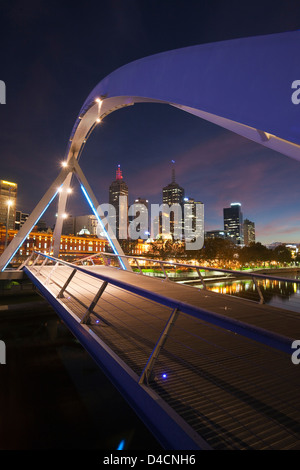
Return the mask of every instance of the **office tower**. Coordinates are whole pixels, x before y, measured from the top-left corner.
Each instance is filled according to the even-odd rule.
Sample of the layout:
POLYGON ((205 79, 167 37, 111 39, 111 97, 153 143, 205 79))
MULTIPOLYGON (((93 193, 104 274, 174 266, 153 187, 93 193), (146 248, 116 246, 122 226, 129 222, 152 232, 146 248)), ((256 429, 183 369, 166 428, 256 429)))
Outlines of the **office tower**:
POLYGON ((245 218, 243 226, 244 234, 244 243, 247 247, 248 246, 252 243, 255 243, 255 223, 245 218))
POLYGON ((241 203, 231 203, 231 208, 223 208, 224 218, 224 231, 229 233, 229 237, 232 239, 235 244, 240 245, 244 244, 243 231, 243 215, 241 209, 241 203))
POLYGON ((199 236, 199 231, 203 231, 204 225, 204 205, 201 201, 196 201, 192 198, 185 197, 183 203, 183 223, 184 239, 188 240, 192 240, 195 236, 199 236))
POLYGON ((15 225, 14 229, 16 230, 20 230, 20 229, 27 219, 28 219, 29 215, 29 214, 22 213, 22 211, 16 211, 15 220, 15 225))
POLYGON ((184 196, 184 189, 178 185, 175 180, 175 169, 174 164, 173 162, 172 171, 172 181, 168 185, 163 188, 163 203, 167 204, 170 206, 173 204, 183 204, 184 196))
POLYGON ((4 180, 0 180, 0 224, 8 228, 8 230, 15 230, 16 211, 17 189, 17 183, 9 182, 4 180))
POLYGON ((123 179, 122 172, 119 164, 116 171, 116 179, 111 184, 109 188, 109 204, 114 207, 116 216, 115 219, 113 214, 109 214, 108 217, 110 224, 112 228, 115 232, 117 239, 128 239, 128 187, 123 179))
POLYGON ((62 235, 72 235, 76 236, 82 231, 87 234, 93 235, 97 235, 97 231, 98 221, 95 215, 85 215, 81 216, 68 216, 63 222, 62 235))
MULTIPOLYGON (((169 217, 170 227, 170 234, 176 238, 182 238, 183 232, 183 211, 184 193, 184 189, 176 182, 175 175, 175 169, 174 162, 172 162, 172 181, 168 185, 163 188, 163 204, 166 204, 170 207, 175 205, 179 205, 178 209, 180 209, 176 215, 172 210, 170 213, 165 212, 161 213, 163 218, 164 216, 166 221, 169 217), (178 216, 180 213, 180 217, 178 216)), ((164 230, 164 225, 161 220, 161 234, 164 230)))
POLYGON ((129 215, 129 224, 136 224, 136 229, 139 233, 139 239, 147 239, 149 236, 149 216, 148 209, 149 201, 140 197, 134 200, 134 204, 131 208, 131 215, 129 215), (143 222, 138 224, 138 220, 143 222))
POLYGON ((222 230, 214 230, 210 231, 206 231, 205 234, 205 239, 213 239, 220 238, 225 239, 229 237, 229 234, 222 230))

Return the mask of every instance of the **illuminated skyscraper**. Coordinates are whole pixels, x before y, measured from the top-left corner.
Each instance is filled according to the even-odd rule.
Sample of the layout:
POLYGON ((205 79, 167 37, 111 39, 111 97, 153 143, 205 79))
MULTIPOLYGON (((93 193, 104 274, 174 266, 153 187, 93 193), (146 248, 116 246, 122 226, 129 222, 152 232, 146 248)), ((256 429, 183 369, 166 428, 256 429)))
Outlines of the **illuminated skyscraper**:
POLYGON ((16 209, 17 191, 17 187, 18 187, 16 183, 10 182, 4 180, 0 180, 0 224, 4 225, 8 225, 8 229, 15 230, 16 209))
MULTIPOLYGON (((184 190, 176 181, 175 178, 175 170, 174 161, 172 161, 173 166, 172 167, 172 181, 168 185, 163 188, 163 204, 167 204, 170 208, 173 205, 180 205, 181 215, 183 214, 184 190)), ((171 235, 177 234, 181 233, 181 236, 178 238, 182 238, 183 230, 183 218, 181 217, 180 221, 176 222, 176 215, 174 218, 174 214, 171 210, 170 215, 170 231, 171 235)), ((162 214, 163 216, 168 217, 168 214, 162 214)))
POLYGON ((191 240, 196 236, 194 235, 199 235, 199 230, 204 228, 204 204, 199 201, 195 201, 194 198, 189 198, 185 197, 183 205, 183 213, 184 221, 183 219, 184 238, 187 240, 191 240), (186 206, 189 206, 189 210, 186 210, 186 206))
POLYGON ((137 225, 137 229, 140 233, 140 238, 143 239, 147 239, 149 236, 149 215, 148 211, 149 201, 146 199, 139 197, 135 199, 133 207, 135 213, 133 217, 133 215, 129 216, 129 224, 137 220, 137 218, 144 220, 144 224, 138 223, 137 225))
POLYGON ((184 189, 178 185, 175 180, 175 171, 174 162, 171 163, 173 163, 172 172, 172 181, 168 185, 163 188, 163 203, 167 204, 170 206, 177 203, 182 205, 183 204, 184 196, 184 189))
POLYGON ((116 214, 115 225, 114 223, 112 215, 109 216, 109 220, 112 228, 116 228, 115 232, 117 239, 128 239, 128 187, 123 179, 122 172, 119 164, 116 171, 116 179, 111 184, 109 188, 109 204, 115 208, 116 214))
POLYGON ((16 211, 15 216, 15 230, 19 230, 26 221, 28 219, 29 215, 29 214, 24 213, 21 211, 16 211))
POLYGON ((228 233, 230 238, 235 242, 233 243, 240 245, 244 243, 243 230, 243 215, 241 209, 241 203, 232 203, 230 208, 223 208, 224 218, 224 231, 228 233))
POLYGON ((248 246, 252 243, 255 243, 255 223, 245 218, 243 226, 244 230, 244 243, 247 247, 248 246))

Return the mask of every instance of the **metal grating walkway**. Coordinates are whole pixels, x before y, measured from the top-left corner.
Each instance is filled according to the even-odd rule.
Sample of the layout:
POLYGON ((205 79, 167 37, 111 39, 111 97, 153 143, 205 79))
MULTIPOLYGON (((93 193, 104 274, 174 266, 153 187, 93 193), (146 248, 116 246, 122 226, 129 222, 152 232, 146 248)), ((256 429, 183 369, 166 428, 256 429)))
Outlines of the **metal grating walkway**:
MULTIPOLYGON (((299 368, 292 363, 290 354, 280 351, 224 328, 179 311, 175 322, 169 332, 157 358, 154 362, 149 379, 137 386, 145 388, 154 400, 161 399, 174 414, 187 423, 189 429, 213 449, 300 449, 300 408, 299 403, 300 381, 299 368)), ((45 265, 24 268, 37 285, 47 290, 50 303, 52 298, 80 323, 103 283, 99 276, 111 280, 93 310, 88 325, 89 335, 98 337, 139 379, 172 312, 172 308, 128 290, 127 286, 140 287, 150 293, 187 303, 195 307, 231 317, 239 322, 244 322, 293 339, 300 338, 299 316, 295 313, 247 301, 143 276, 111 267, 99 266, 88 267, 77 271, 67 286, 62 298, 56 299, 75 266, 70 265, 49 266, 45 265), (112 283, 117 281, 124 284, 122 288, 112 283)))

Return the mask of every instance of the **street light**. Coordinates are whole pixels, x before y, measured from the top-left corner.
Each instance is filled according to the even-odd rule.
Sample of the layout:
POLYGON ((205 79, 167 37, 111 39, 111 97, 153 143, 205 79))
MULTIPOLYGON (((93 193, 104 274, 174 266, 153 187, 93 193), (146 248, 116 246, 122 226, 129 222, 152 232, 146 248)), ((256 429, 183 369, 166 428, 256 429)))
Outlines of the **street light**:
POLYGON ((5 245, 4 249, 6 249, 8 240, 8 228, 9 220, 10 208, 13 204, 13 200, 9 199, 8 198, 7 205, 7 212, 6 229, 5 241, 5 245))

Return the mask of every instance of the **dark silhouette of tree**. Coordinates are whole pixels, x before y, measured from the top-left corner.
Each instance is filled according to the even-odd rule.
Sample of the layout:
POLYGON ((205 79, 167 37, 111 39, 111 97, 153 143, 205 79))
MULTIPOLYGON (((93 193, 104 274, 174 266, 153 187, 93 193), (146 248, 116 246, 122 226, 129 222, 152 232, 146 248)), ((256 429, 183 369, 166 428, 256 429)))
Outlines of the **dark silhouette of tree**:
POLYGON ((230 240, 219 238, 213 239, 206 239, 203 247, 198 253, 197 260, 203 260, 211 262, 216 260, 221 263, 225 263, 229 261, 233 261, 238 249, 235 247, 234 243, 230 240))
POLYGON ((281 263, 290 263, 292 260, 292 255, 290 250, 284 245, 278 245, 273 251, 275 260, 281 263))
POLYGON ((170 240, 164 240, 161 238, 156 240, 150 244, 150 249, 147 254, 149 257, 158 258, 164 260, 171 258, 180 258, 185 256, 184 244, 181 242, 170 240))

